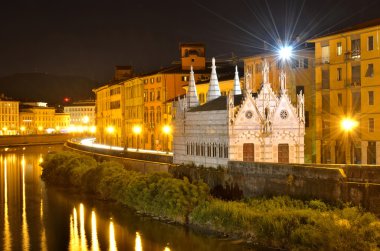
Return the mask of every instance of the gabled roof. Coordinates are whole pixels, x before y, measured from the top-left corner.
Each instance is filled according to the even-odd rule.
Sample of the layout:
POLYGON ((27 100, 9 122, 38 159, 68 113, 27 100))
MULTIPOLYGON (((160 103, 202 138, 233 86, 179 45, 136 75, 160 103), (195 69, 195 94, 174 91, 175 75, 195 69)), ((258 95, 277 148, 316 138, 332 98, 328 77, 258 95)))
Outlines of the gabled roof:
MULTIPOLYGON (((221 96, 209 102, 207 102, 204 104, 193 108, 188 111, 190 112, 209 111, 223 110, 227 110, 227 96, 221 96)), ((234 95, 234 106, 239 106, 243 101, 243 94, 239 94, 241 95, 234 95)), ((255 92, 251 95, 254 97, 258 96, 257 95, 255 92)))

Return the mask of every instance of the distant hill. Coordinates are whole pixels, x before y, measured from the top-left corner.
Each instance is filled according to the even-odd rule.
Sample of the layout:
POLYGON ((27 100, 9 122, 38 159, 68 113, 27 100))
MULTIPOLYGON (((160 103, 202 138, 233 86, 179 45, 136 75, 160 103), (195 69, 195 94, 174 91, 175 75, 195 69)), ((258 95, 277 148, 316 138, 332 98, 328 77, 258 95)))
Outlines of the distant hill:
POLYGON ((68 96, 73 101, 77 101, 77 100, 93 98, 94 96, 92 89, 100 86, 94 81, 84 77, 72 76, 62 76, 39 73, 18 73, 10 76, 0 77, 0 93, 17 100, 26 101, 37 101, 48 102, 50 105, 63 103, 63 99, 68 96))

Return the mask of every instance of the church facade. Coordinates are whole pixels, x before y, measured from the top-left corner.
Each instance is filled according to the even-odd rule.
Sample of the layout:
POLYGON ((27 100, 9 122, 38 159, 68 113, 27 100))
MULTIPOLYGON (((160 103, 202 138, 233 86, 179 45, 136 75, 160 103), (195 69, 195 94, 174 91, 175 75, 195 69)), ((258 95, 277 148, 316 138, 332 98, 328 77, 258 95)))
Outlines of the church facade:
POLYGON ((262 86, 258 93, 252 93, 248 84, 249 75, 245 76, 243 92, 240 88, 240 82, 236 67, 234 89, 228 96, 221 96, 216 71, 214 58, 206 104, 200 105, 197 99, 195 82, 191 68, 189 87, 186 97, 176 102, 176 111, 173 144, 174 164, 194 164, 198 166, 213 167, 226 167, 229 160, 259 162, 304 163, 304 145, 305 125, 304 96, 301 92, 297 97, 297 103, 295 107, 291 102, 286 90, 286 76, 283 71, 280 75, 280 89, 278 94, 272 89, 268 79, 269 67, 266 61, 263 62, 263 81, 262 86))

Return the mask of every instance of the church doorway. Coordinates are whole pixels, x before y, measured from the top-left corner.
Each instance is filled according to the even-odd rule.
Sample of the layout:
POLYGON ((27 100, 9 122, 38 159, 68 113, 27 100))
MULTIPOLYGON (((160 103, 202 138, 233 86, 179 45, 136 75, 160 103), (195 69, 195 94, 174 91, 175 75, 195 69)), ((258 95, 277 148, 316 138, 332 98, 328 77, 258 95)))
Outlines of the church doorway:
POLYGON ((278 147, 278 163, 289 163, 289 145, 287 144, 279 144, 278 147))
POLYGON ((243 146, 243 161, 250 162, 254 162, 254 144, 252 143, 244 143, 243 146))

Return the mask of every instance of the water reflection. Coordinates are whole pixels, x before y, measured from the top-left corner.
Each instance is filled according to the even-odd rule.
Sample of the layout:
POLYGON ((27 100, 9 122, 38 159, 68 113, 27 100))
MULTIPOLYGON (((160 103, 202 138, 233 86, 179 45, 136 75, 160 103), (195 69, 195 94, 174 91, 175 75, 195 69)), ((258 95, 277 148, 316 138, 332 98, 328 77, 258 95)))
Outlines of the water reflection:
POLYGON ((12 249, 11 244, 11 234, 9 226, 8 204, 8 187, 7 168, 7 161, 1 157, 1 162, 3 167, 4 165, 4 179, 3 177, 4 183, 4 243, 3 250, 5 250, 7 251, 12 249))
POLYGON ((112 219, 111 219, 109 227, 109 250, 112 251, 117 251, 117 247, 115 238, 115 234, 114 225, 112 221, 112 219))
POLYGON ((98 251, 99 249, 98 237, 97 233, 96 216, 95 211, 92 211, 91 218, 91 226, 92 232, 91 237, 92 235, 91 243, 92 241, 92 251, 98 251))
POLYGON ((135 251, 142 251, 142 247, 141 238, 139 232, 136 232, 135 248, 135 251))
POLYGON ((41 169, 40 164, 45 153, 53 149, 46 147, 38 147, 32 148, 28 146, 26 150, 10 148, 6 151, 0 148, 0 250, 50 250, 54 251, 81 250, 97 251, 104 250, 166 251, 177 250, 191 251, 226 250, 237 251, 246 250, 243 246, 211 237, 201 235, 183 227, 161 223, 150 218, 140 217, 130 210, 115 204, 102 201, 76 193, 65 191, 51 187, 45 188, 44 183, 40 181, 41 169))
POLYGON ((23 250, 28 250, 29 248, 29 240, 28 225, 26 217, 26 203, 25 184, 25 158, 23 154, 22 157, 21 161, 22 173, 22 226, 23 246, 23 250))

